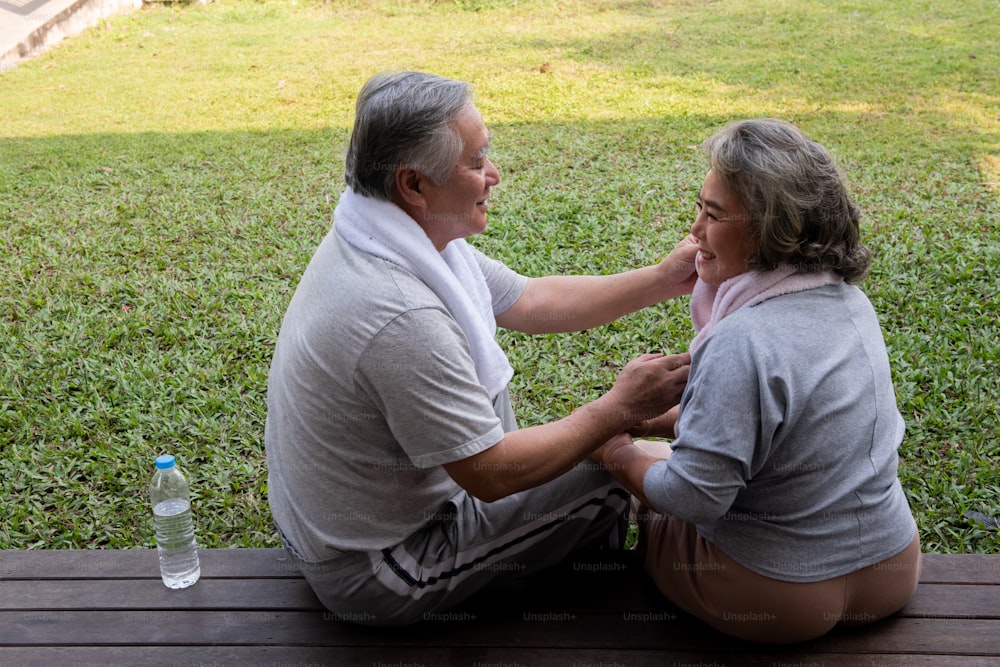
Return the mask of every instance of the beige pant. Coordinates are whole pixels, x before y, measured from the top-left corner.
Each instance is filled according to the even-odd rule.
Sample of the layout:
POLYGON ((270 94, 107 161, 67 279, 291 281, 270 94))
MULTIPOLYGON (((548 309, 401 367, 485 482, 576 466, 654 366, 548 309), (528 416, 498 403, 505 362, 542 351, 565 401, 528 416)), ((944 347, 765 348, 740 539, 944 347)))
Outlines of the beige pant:
POLYGON ((637 547, 647 572, 664 595, 681 609, 697 617, 725 634, 761 643, 790 643, 819 637, 839 625, 860 625, 881 619, 901 609, 910 600, 919 580, 921 560, 919 536, 915 536, 909 546, 891 558, 853 573, 820 582, 806 583, 785 582, 760 575, 742 566, 698 534, 693 524, 639 507, 636 518, 639 524, 639 539, 637 547))

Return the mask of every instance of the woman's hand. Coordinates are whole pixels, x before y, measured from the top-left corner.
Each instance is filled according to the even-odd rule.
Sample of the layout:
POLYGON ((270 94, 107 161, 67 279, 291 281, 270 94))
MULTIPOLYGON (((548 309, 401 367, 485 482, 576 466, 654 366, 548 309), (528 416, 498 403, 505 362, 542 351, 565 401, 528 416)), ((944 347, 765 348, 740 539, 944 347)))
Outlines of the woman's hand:
POLYGON ((659 416, 645 421, 633 428, 628 430, 630 435, 641 438, 647 437, 662 438, 668 438, 672 439, 676 437, 676 423, 679 417, 679 405, 675 405, 666 412, 659 416))
POLYGON ((671 450, 665 442, 634 441, 629 434, 624 433, 612 437, 591 454, 591 458, 606 468, 614 478, 645 505, 651 506, 643 492, 643 485, 646 472, 657 461, 670 458, 671 450))
POLYGON ((622 447, 630 445, 634 442, 632 438, 628 433, 623 433, 615 436, 599 447, 591 453, 591 459, 606 466, 605 461, 608 461, 615 452, 622 447))

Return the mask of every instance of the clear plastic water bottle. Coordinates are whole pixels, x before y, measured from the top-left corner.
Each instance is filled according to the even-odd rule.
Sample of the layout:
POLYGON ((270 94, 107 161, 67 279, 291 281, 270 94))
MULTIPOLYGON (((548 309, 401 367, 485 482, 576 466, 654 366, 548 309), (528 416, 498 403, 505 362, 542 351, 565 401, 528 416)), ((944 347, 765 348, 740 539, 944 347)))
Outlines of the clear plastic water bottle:
POLYGON ((175 589, 185 588, 197 582, 200 576, 200 564, 195 541, 188 482, 176 465, 174 455, 162 455, 155 460, 156 470, 148 488, 153 510, 156 541, 162 581, 168 588, 175 589))

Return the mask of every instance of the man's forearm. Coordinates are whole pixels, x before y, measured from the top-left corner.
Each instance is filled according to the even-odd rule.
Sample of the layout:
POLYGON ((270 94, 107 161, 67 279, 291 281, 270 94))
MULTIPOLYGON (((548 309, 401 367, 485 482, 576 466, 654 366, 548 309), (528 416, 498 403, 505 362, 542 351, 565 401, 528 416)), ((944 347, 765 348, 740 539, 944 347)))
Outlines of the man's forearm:
POLYGON ((531 279, 525 295, 526 299, 520 323, 509 327, 529 333, 555 333, 584 330, 606 324, 628 314, 685 293, 682 288, 664 280, 657 266, 650 266, 622 273, 604 276, 549 276, 531 279))
POLYGON ((622 432, 642 419, 642 415, 631 414, 611 396, 606 395, 587 404, 560 420, 507 433, 502 441, 469 459, 445 466, 453 478, 468 491, 482 500, 492 501, 547 482, 570 470, 611 437, 622 432))

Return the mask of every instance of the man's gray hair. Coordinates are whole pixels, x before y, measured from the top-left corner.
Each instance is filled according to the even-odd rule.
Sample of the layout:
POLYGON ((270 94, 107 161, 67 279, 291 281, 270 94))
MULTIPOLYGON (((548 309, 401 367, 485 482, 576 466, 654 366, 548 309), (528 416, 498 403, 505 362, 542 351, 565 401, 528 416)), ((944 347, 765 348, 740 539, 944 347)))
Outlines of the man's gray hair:
POLYGON ((796 127, 784 121, 773 119, 756 119, 732 123, 709 138, 703 145, 713 171, 736 196, 748 215, 751 233, 759 248, 749 260, 750 269, 771 270, 782 264, 793 265, 804 271, 832 270, 851 283, 861 282, 867 273, 871 255, 860 239, 860 209, 850 198, 843 178, 830 153, 796 127))
POLYGON ((464 145, 453 124, 456 118, 471 102, 472 93, 471 84, 421 72, 383 72, 369 79, 360 92, 356 104, 356 114, 345 163, 345 178, 347 185, 360 195, 389 201, 395 193, 395 172, 405 166, 418 170, 438 185, 448 183, 453 166, 459 161, 464 145))

